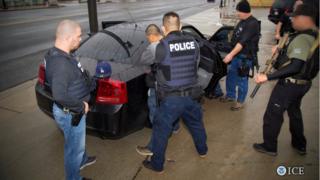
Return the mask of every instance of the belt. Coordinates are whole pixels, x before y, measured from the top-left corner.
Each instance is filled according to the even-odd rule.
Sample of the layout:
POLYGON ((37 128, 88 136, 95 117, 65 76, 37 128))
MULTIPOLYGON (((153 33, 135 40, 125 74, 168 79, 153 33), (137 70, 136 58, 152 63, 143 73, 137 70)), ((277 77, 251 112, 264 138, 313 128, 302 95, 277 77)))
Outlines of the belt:
POLYGON ((237 57, 241 59, 249 59, 249 56, 245 54, 238 54, 237 57))
POLYGON ((184 91, 179 91, 167 92, 163 93, 167 96, 176 96, 185 97, 193 95, 192 94, 192 90, 188 90, 184 91))
POLYGON ((160 97, 159 98, 161 99, 165 97, 172 96, 186 97, 190 97, 194 99, 197 99, 200 95, 201 97, 202 91, 201 89, 201 92, 197 89, 194 87, 191 88, 188 88, 184 90, 169 91, 165 92, 167 91, 160 91, 159 94, 160 97))
POLYGON ((76 112, 72 110, 70 110, 70 109, 65 107, 59 103, 55 102, 54 102, 57 106, 59 108, 66 113, 79 113, 77 112, 76 112))
POLYGON ((307 80, 303 80, 291 78, 285 78, 284 80, 286 83, 290 83, 300 85, 305 85, 311 83, 311 81, 307 80))
POLYGON ((161 94, 165 96, 182 96, 180 97, 192 96, 193 88, 189 88, 182 90, 166 91, 160 91, 161 94))

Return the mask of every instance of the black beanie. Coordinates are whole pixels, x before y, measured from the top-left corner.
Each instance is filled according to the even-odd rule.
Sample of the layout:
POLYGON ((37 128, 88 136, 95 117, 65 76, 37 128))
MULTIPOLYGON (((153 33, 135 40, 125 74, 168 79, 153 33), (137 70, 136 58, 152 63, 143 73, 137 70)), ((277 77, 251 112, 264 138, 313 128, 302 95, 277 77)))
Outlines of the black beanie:
POLYGON ((250 13, 251 11, 250 5, 246 0, 242 0, 244 1, 241 1, 237 4, 236 9, 237 11, 245 13, 250 13))

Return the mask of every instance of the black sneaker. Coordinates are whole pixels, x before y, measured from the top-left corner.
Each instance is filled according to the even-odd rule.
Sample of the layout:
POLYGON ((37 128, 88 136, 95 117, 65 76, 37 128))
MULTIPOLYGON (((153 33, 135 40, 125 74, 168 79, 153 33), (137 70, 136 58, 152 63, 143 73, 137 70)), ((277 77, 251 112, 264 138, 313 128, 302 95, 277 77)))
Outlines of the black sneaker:
POLYGON ((263 143, 259 144, 258 143, 254 143, 253 146, 254 149, 259 152, 264 153, 271 156, 277 156, 277 152, 275 151, 271 151, 266 148, 263 143))
POLYGON ((207 93, 206 95, 205 93, 205 97, 211 100, 212 99, 218 99, 222 97, 223 95, 224 97, 224 94, 220 94, 216 95, 216 94, 207 93))
POLYGON ((88 160, 82 165, 81 164, 80 170, 82 170, 82 169, 95 163, 96 161, 96 157, 94 156, 90 156, 86 159, 88 160))
POLYGON ((148 169, 158 173, 159 174, 161 174, 165 171, 163 170, 159 171, 159 170, 154 169, 151 164, 151 161, 145 160, 142 162, 144 167, 148 169))
POLYGON ((308 154, 306 152, 306 148, 300 148, 292 145, 292 146, 297 153, 302 156, 308 154))
POLYGON ((93 179, 89 178, 83 177, 82 180, 91 180, 93 179))
POLYGON ((214 100, 215 99, 218 99, 224 96, 223 92, 222 94, 217 94, 216 96, 216 94, 212 96, 214 100))
POLYGON ((175 129, 171 132, 174 134, 178 134, 180 131, 180 127, 177 129, 175 129))

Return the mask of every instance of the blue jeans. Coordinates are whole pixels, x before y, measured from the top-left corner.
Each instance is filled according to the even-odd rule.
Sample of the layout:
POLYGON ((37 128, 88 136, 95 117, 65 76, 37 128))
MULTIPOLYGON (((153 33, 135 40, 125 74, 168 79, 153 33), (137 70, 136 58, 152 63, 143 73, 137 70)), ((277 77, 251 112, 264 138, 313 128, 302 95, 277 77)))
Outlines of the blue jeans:
POLYGON ((85 146, 86 124, 86 115, 83 116, 78 126, 72 126, 71 123, 72 116, 70 113, 66 113, 55 105, 54 103, 53 108, 53 112, 54 118, 59 128, 63 131, 65 143, 64 141, 64 162, 66 177, 67 180, 81 180, 80 171, 80 166, 86 162, 87 156, 85 150, 85 146))
MULTIPOLYGON (((148 103, 149 113, 149 117, 151 124, 153 124, 155 113, 156 115, 157 106, 156 93, 155 88, 149 88, 148 97, 148 101, 147 99, 148 103)), ((150 151, 152 151, 152 141, 153 137, 151 136, 150 140, 147 146, 150 151)), ((177 131, 180 128, 179 123, 180 122, 178 122, 174 124, 173 131, 177 131)))
POLYGON ((156 171, 162 171, 165 159, 165 153, 167 146, 169 137, 171 133, 174 123, 179 120, 181 116, 184 122, 192 136, 195 146, 197 150, 200 155, 206 155, 208 148, 206 142, 207 137, 202 119, 202 110, 200 104, 188 97, 183 97, 171 96, 163 99, 158 109, 154 120, 152 136, 153 138, 152 142, 153 150, 153 155, 151 158, 151 164, 156 171))
POLYGON ((242 65, 240 64, 244 63, 251 68, 252 68, 252 61, 248 59, 244 59, 242 55, 238 55, 232 60, 230 65, 228 67, 228 71, 226 79, 226 97, 236 100, 237 98, 237 102, 244 103, 245 100, 247 95, 248 89, 248 76, 244 77, 239 76, 238 73, 238 68, 242 65), (238 88, 238 93, 237 90, 237 86, 238 88))

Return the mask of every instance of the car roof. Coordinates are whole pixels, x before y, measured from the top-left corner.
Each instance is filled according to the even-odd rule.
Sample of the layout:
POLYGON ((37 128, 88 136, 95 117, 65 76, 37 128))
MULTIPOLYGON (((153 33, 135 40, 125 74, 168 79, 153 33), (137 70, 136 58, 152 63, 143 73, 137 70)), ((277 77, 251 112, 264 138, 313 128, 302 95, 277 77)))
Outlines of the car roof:
MULTIPOLYGON (((89 71, 91 75, 94 75, 96 65, 98 60, 108 60, 112 68, 112 73, 111 78, 123 81, 128 81, 136 77, 145 73, 145 65, 138 65, 140 60, 141 55, 146 48, 149 44, 145 36, 145 30, 148 25, 152 23, 156 24, 160 24, 162 22, 150 21, 141 21, 139 22, 125 22, 113 25, 106 28, 91 36, 86 42, 82 43, 82 45, 77 52, 81 63, 83 67, 89 71), (109 59, 103 57, 108 56, 107 48, 111 53, 115 52, 115 54, 127 54, 127 56, 123 58, 115 59, 109 59), (105 44, 101 43, 101 38, 107 38, 105 37, 111 38, 107 40, 103 40, 103 42, 108 42, 105 44), (116 43, 119 47, 113 47, 116 43), (83 46, 88 46, 84 48, 83 46), (120 51, 117 49, 121 49, 120 51), (88 56, 88 54, 92 54, 88 56)), ((191 26, 188 24, 183 22, 183 26, 191 26)))

